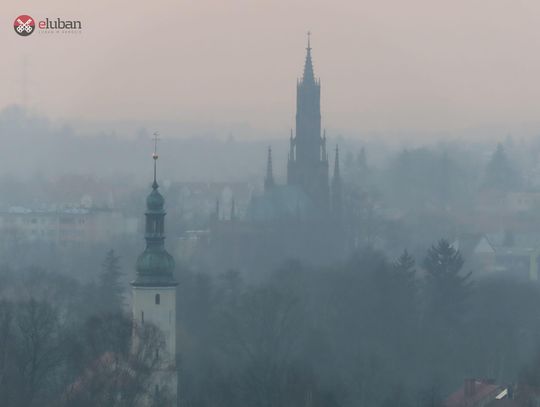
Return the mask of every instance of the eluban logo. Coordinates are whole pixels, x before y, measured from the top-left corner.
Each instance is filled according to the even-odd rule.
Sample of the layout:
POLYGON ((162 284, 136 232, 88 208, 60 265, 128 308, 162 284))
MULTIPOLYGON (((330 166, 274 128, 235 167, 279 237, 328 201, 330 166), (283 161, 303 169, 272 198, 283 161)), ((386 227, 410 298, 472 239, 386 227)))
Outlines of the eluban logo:
POLYGON ((16 33, 22 36, 27 36, 33 33, 37 29, 39 34, 45 34, 58 33, 63 34, 76 33, 80 33, 82 29, 82 23, 78 20, 64 20, 60 18, 47 18, 39 20, 36 20, 28 15, 19 15, 14 22, 14 28, 16 33))
POLYGON ((22 36, 27 36, 33 33, 35 29, 35 22, 33 18, 27 15, 20 15, 15 19, 14 24, 14 28, 16 33, 22 36))
POLYGON ((68 29, 66 30, 78 29, 80 30, 82 28, 81 21, 75 20, 77 21, 71 21, 61 20, 60 18, 52 19, 47 18, 43 21, 39 21, 38 25, 40 29, 68 29))

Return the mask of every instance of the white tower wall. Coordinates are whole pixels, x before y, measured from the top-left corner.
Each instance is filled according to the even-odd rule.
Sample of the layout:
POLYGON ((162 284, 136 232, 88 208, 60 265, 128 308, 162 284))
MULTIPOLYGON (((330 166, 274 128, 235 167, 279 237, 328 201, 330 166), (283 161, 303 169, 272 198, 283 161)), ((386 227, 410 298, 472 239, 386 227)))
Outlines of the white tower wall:
POLYGON ((135 286, 133 289, 133 319, 139 325, 144 325, 144 323, 150 323, 156 326, 163 333, 167 355, 163 355, 164 360, 169 360, 169 366, 175 367, 176 343, 176 287, 141 287, 135 286), (156 304, 156 295, 159 295, 159 304, 156 304))

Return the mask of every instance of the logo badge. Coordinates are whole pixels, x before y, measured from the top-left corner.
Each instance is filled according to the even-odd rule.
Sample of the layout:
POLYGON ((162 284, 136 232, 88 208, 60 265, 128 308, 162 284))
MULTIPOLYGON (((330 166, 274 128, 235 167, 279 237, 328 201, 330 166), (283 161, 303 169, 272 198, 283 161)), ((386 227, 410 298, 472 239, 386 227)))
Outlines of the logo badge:
POLYGON ((15 19, 14 24, 14 28, 16 33, 22 36, 28 36, 34 32, 35 28, 35 22, 33 18, 27 15, 20 15, 15 19))

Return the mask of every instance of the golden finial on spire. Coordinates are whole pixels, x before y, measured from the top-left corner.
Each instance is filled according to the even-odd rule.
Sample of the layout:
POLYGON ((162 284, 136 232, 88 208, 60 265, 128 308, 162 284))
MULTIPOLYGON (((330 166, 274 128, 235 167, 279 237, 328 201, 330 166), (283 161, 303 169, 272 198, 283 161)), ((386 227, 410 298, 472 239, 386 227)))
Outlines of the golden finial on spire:
POLYGON ((154 148, 153 159, 156 160, 158 159, 157 149, 157 145, 159 138, 159 131, 158 133, 157 131, 153 133, 154 144, 154 148))
POLYGON ((159 131, 158 133, 157 131, 153 133, 154 147, 154 151, 152 157, 154 161, 154 178, 153 187, 157 189, 157 162, 158 158, 157 149, 157 145, 159 138, 159 131))

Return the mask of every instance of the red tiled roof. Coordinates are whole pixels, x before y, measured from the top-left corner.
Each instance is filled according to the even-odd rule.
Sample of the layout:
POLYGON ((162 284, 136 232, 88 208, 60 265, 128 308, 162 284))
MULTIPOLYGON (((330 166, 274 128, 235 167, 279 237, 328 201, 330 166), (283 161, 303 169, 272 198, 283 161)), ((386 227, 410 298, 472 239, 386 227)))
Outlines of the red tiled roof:
POLYGON ((474 393, 470 396, 465 396, 465 386, 463 386, 458 390, 452 394, 446 399, 445 404, 446 407, 474 407, 482 403, 483 404, 489 401, 497 395, 501 388, 500 386, 489 382, 479 380, 475 380, 474 393))
POLYGON ((520 407, 521 405, 517 400, 509 399, 502 399, 500 400, 493 400, 490 404, 489 402, 488 407, 520 407))

